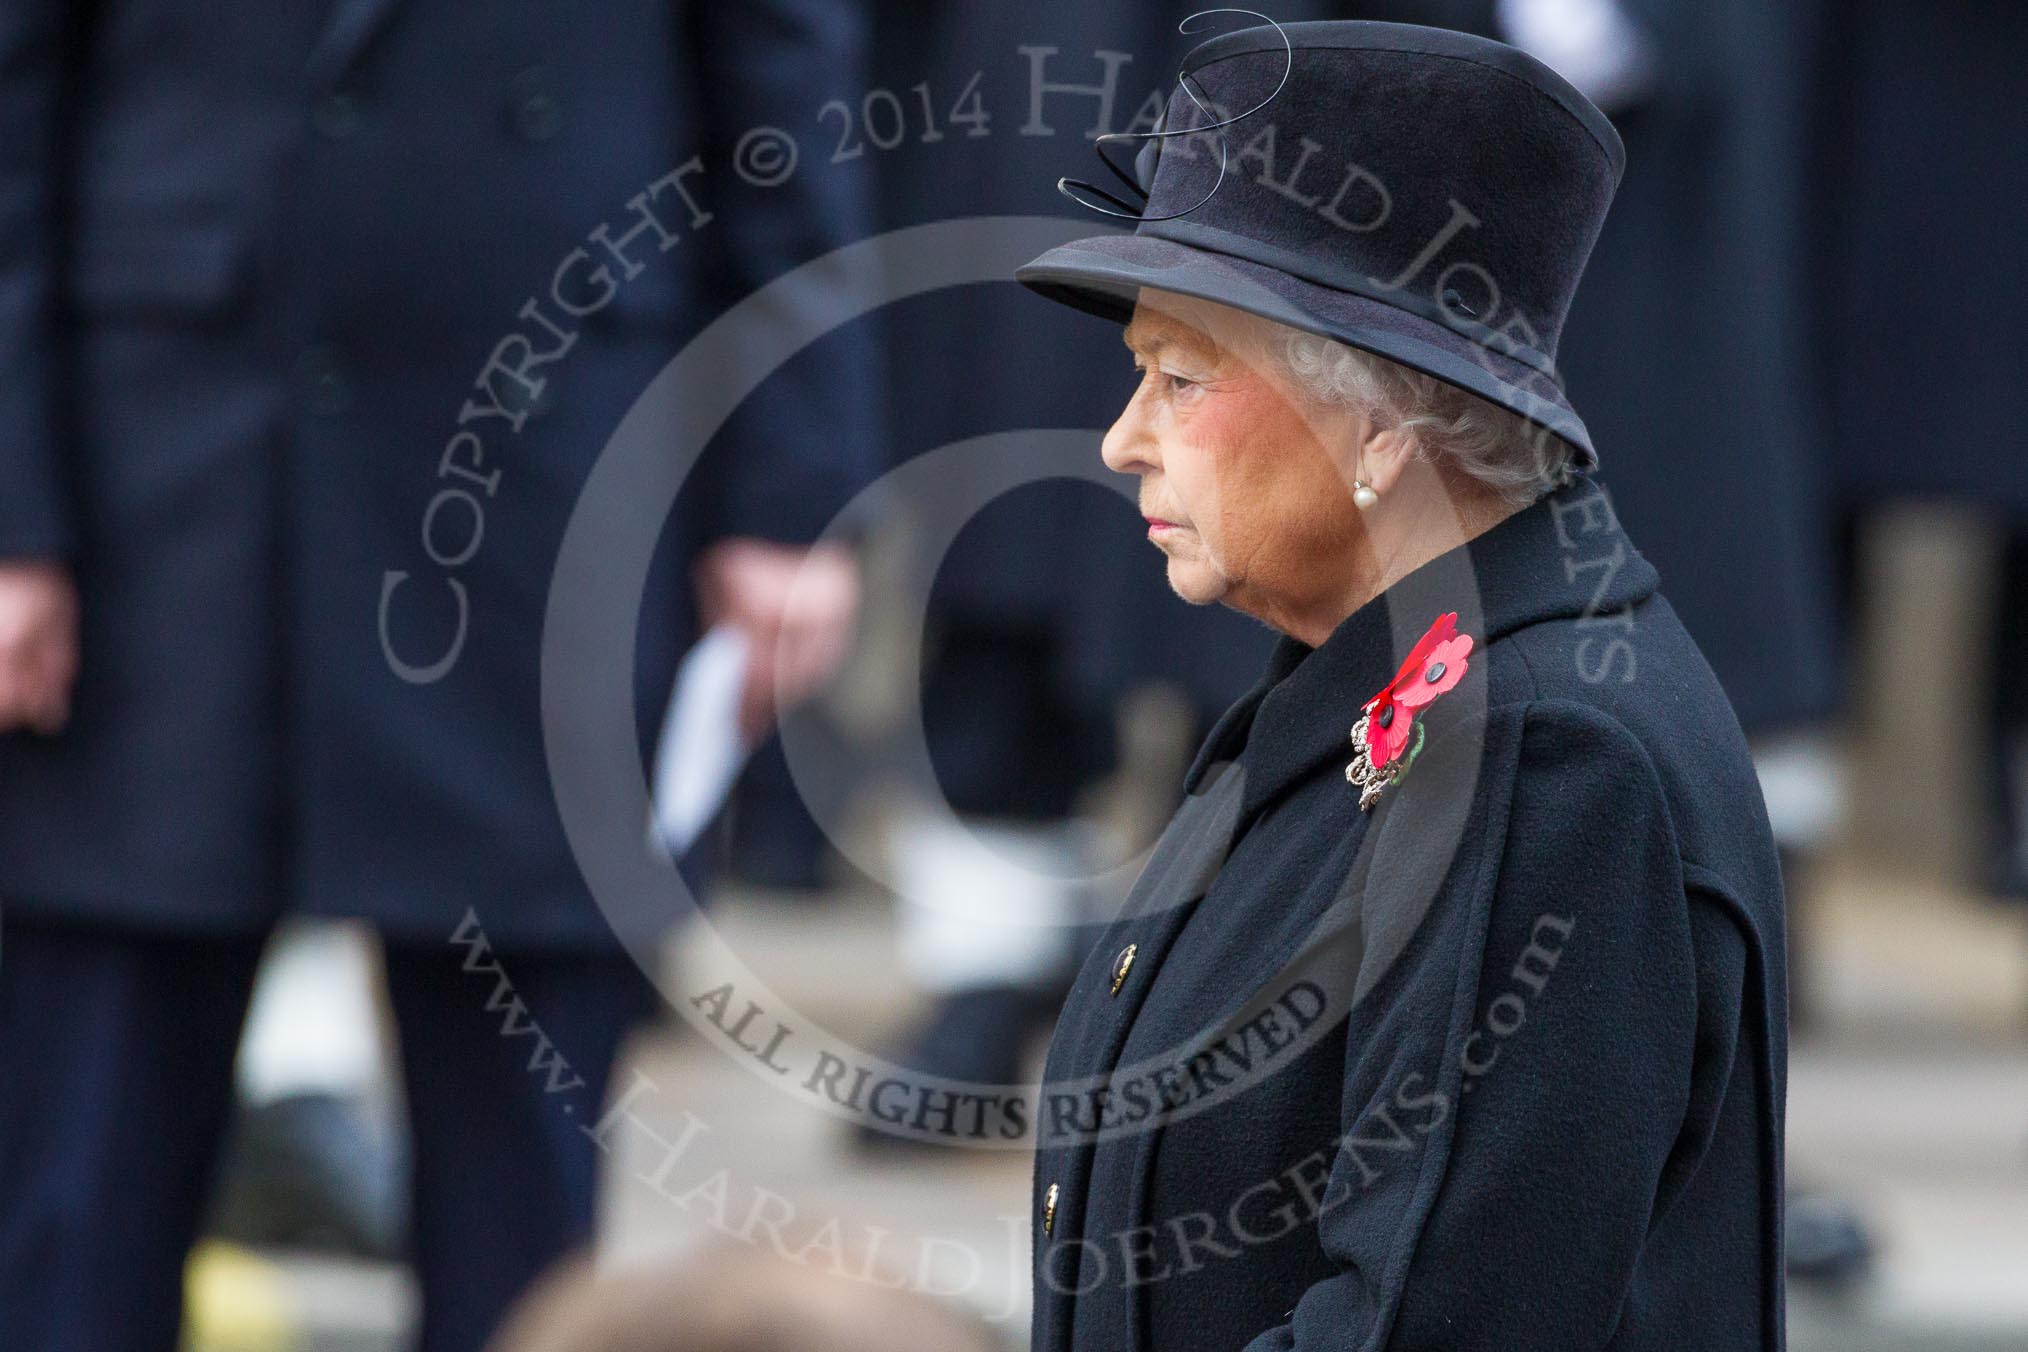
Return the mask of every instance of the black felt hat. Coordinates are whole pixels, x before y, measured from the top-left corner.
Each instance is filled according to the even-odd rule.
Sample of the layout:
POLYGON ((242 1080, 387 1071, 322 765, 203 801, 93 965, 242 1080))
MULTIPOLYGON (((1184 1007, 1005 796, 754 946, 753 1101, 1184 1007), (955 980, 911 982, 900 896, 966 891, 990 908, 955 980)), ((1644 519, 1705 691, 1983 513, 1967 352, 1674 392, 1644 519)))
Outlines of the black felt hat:
POLYGON ((1235 117, 1218 129, 1146 139, 1133 175, 1146 200, 1133 231, 1080 240, 1050 250, 1017 270, 1016 279, 1047 296, 1124 323, 1144 286, 1218 302, 1390 358, 1517 412, 1572 444, 1583 469, 1598 463, 1585 427, 1565 397, 1553 359, 1565 315, 1625 164, 1622 143, 1604 114, 1541 62, 1502 43, 1441 29, 1358 20, 1247 27, 1207 41, 1188 53, 1162 131, 1184 132, 1235 117))

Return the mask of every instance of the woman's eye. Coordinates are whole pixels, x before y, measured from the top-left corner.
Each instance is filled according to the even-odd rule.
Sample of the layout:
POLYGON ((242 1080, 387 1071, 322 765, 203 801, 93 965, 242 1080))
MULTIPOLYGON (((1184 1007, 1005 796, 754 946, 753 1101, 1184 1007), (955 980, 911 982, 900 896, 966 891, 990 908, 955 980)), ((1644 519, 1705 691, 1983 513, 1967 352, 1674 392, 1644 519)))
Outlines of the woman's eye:
POLYGON ((1185 376, 1164 370, 1157 366, 1137 366, 1144 380, 1152 378, 1158 382, 1158 386, 1165 394, 1174 395, 1186 394, 1199 386, 1201 382, 1185 376))

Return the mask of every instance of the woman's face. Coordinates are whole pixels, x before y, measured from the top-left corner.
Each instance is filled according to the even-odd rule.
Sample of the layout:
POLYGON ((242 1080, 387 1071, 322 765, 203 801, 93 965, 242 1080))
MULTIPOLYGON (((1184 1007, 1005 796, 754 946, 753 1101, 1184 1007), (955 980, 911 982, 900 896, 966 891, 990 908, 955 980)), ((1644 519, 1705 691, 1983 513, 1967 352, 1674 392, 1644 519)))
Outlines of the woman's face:
POLYGON ((1139 499, 1151 541, 1167 555, 1169 584, 1183 599, 1199 605, 1218 600, 1290 632, 1289 618, 1324 607, 1354 573, 1364 536, 1352 496, 1353 456, 1370 431, 1365 420, 1349 410, 1320 411, 1291 389, 1261 349, 1269 324, 1228 307, 1144 288, 1124 338, 1142 375, 1138 389, 1104 439, 1102 457, 1109 468, 1141 477, 1139 499))

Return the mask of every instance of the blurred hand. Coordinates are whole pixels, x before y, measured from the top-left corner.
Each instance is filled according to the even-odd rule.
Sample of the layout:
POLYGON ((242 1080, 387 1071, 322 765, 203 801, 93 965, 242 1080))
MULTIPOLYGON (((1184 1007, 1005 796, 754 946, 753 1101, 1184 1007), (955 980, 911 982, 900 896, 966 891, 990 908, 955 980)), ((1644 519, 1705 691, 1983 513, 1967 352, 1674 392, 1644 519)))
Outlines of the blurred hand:
POLYGON ((71 694, 78 667, 78 606, 76 592, 68 570, 50 562, 0 562, 0 734, 24 728, 46 735, 60 733, 69 718, 71 694))
POLYGON ((756 539, 725 539, 705 552, 696 568, 699 602, 706 628, 727 622, 745 631, 752 643, 739 720, 741 734, 751 743, 763 739, 781 714, 820 691, 835 675, 847 653, 859 603, 859 572, 855 557, 843 545, 827 544, 804 549, 756 539))

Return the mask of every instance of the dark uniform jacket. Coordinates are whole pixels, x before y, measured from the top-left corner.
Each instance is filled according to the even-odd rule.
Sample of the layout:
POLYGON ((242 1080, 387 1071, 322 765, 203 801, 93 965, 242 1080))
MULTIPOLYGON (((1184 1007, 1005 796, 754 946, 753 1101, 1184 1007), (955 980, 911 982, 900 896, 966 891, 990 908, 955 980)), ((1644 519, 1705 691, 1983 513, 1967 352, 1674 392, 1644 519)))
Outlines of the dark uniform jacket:
POLYGON ((1829 716, 1842 700, 1824 441, 1810 398, 1805 326, 1824 301, 1810 290, 1800 261, 1824 231, 1822 202, 1801 189, 1806 91, 1794 77, 1806 42, 1795 7, 1740 1, 1635 0, 1626 7, 1655 49, 1656 78, 1637 104, 1612 111, 1628 165, 1558 342, 1557 363, 1597 445, 1614 447, 1609 470, 1621 516, 1669 581, 1670 594, 1750 734, 1772 733, 1829 716))
POLYGON ((1348 618, 1318 649, 1284 638, 1264 678, 1216 727, 1189 773, 1186 799, 1109 933, 1085 963, 1057 1028, 1041 1102, 1035 1190, 1034 1348, 1044 1351, 1279 1349, 1548 1352, 1777 1348, 1784 1345, 1780 1193, 1787 1015, 1781 894, 1774 849, 1739 725, 1718 684, 1594 482, 1581 479, 1423 567, 1348 618), (1433 619, 1449 610, 1476 641, 1464 679, 1425 709, 1422 755, 1369 813, 1345 777, 1350 726, 1433 619))
POLYGON ((1807 77, 1815 81, 1813 167, 1807 183, 1810 203, 1839 202, 1840 211, 1812 214, 1810 350, 1821 359, 1824 404, 1836 457, 1830 468, 1842 507, 1861 511, 1904 498, 1946 498, 1971 505, 2018 531, 2028 517, 2028 475, 2022 472, 2023 441, 2015 409, 2023 352, 2018 314, 2028 301, 2028 269, 2018 243, 2028 229, 2028 164, 2018 150, 2028 132, 2028 101, 2021 97, 2021 71, 2028 58, 2028 8, 1960 0, 1917 6, 1864 0, 1803 7, 1817 25, 1807 77), (1921 449, 1912 451, 1904 429, 1914 391, 1920 391, 1921 449))
MULTIPOLYGON (((475 904, 493 942, 587 946, 610 941, 565 840, 545 755, 539 662, 549 580, 578 491, 619 420, 691 335, 731 300, 871 229, 871 184, 863 167, 822 164, 818 106, 861 83, 862 32, 849 0, 618 0, 593 6, 441 0, 9 0, 0 19, 0 557, 62 557, 77 569, 83 605, 83 660, 71 728, 60 738, 0 737, 0 904, 15 912, 199 933, 253 933, 284 909, 369 917, 395 938, 440 945, 475 904), (800 170, 760 187, 771 167, 733 163, 745 130, 778 125, 805 143, 800 170)), ((815 346, 761 393, 687 481, 642 608, 636 691, 644 720, 655 718, 692 629, 687 565, 716 536, 812 537, 856 484, 876 442, 873 351, 815 346)))

